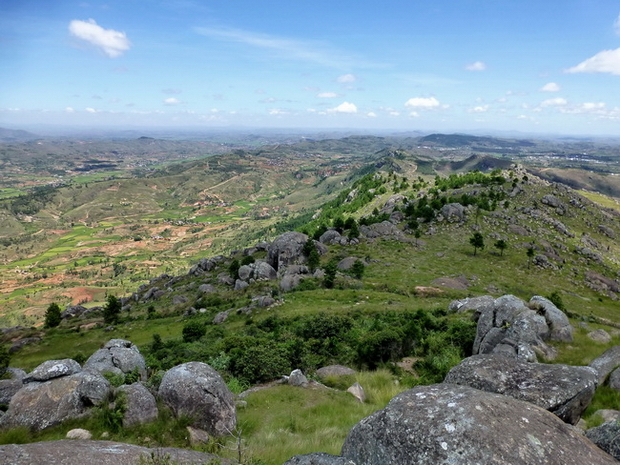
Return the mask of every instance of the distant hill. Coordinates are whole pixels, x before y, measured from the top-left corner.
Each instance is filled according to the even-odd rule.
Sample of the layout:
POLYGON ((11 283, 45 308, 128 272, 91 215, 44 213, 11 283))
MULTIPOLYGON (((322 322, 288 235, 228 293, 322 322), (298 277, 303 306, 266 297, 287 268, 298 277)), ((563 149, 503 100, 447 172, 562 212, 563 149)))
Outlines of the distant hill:
POLYGON ((7 143, 20 142, 24 142, 40 138, 40 136, 30 132, 22 130, 17 130, 2 128, 0 128, 0 142, 7 143))
POLYGON ((477 136, 461 134, 431 134, 420 139, 420 143, 425 144, 439 145, 446 147, 461 147, 465 146, 478 147, 492 147, 511 148, 532 146, 536 145, 533 142, 525 140, 512 140, 477 136))

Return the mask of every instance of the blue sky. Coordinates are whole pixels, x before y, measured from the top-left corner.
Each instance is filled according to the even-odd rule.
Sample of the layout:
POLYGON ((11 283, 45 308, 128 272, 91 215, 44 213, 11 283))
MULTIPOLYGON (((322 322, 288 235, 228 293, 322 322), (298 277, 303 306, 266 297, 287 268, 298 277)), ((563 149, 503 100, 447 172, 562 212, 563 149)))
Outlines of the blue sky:
POLYGON ((589 0, 550 2, 523 0, 394 1, 375 2, 316 0, 312 2, 227 0, 124 0, 120 1, 4 0, 0 4, 0 127, 19 127, 44 124, 96 127, 193 127, 344 128, 440 131, 495 130, 571 134, 599 134, 620 136, 620 2, 589 0))

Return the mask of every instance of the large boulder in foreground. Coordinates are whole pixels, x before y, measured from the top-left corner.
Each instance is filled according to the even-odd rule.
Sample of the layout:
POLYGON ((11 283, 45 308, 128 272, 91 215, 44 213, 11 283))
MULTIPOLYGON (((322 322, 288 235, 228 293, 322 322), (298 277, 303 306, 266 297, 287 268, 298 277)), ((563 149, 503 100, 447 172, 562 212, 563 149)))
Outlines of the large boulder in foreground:
POLYGON ((295 456, 288 460, 284 465, 357 465, 353 462, 343 457, 320 452, 295 456))
POLYGON ((158 413, 157 403, 155 398, 151 393, 141 382, 128 385, 123 385, 116 389, 116 394, 122 394, 125 398, 125 409, 122 422, 123 427, 129 427, 138 424, 148 423, 157 419, 158 413))
POLYGON ((440 464, 463 465, 479 464, 490 465, 530 465, 534 464, 557 465, 590 465, 617 464, 617 461, 551 413, 532 404, 501 395, 482 391, 468 387, 446 384, 421 386, 404 392, 397 396, 383 409, 360 421, 350 432, 343 446, 341 456, 362 465, 433 465, 440 464))
POLYGON ((111 385, 100 373, 80 372, 72 375, 60 377, 44 382, 32 382, 27 384, 12 397, 8 410, 0 419, 0 428, 6 428, 23 426, 36 431, 58 424, 69 419, 82 417, 91 413, 91 407, 98 405, 107 399, 111 391, 111 385))
POLYGON ((231 434, 236 429, 236 413, 233 395, 219 374, 207 364, 200 362, 188 362, 168 370, 163 377, 159 389, 159 396, 172 410, 176 416, 187 416, 192 418, 192 426, 202 429, 214 436, 222 436, 231 434))
POLYGON ((82 465, 86 464, 99 465, 131 465, 163 463, 172 463, 182 465, 214 463, 225 465, 231 464, 233 462, 210 454, 191 450, 175 448, 161 448, 151 449, 135 445, 108 441, 84 440, 61 440, 22 444, 0 445, 0 455, 3 463, 14 465, 82 465))
POLYGON ((445 383, 463 385, 486 391, 505 395, 531 403, 550 411, 567 423, 577 424, 584 410, 588 407, 596 389, 598 374, 593 368, 587 367, 553 364, 528 363, 500 355, 478 355, 464 359, 461 363, 450 370, 445 379, 445 383))
POLYGON ((137 370, 142 380, 146 380, 146 363, 138 348, 130 341, 119 339, 112 339, 106 343, 102 349, 98 350, 90 356, 82 368, 86 371, 93 371, 101 373, 112 373, 116 375, 122 375, 137 370))

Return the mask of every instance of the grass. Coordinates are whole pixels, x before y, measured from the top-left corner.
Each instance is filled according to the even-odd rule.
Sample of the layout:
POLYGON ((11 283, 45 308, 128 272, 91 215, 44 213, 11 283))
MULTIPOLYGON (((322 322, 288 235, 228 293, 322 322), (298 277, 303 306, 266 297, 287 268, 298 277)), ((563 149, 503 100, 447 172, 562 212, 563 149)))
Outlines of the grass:
POLYGON ((367 395, 367 402, 363 404, 358 401, 349 393, 328 389, 305 389, 284 385, 263 390, 250 394, 247 398, 247 407, 238 410, 238 425, 244 439, 245 455, 250 459, 258 459, 267 464, 281 464, 294 455, 316 452, 339 454, 345 438, 351 427, 364 417, 385 406, 390 399, 406 388, 397 383, 394 377, 384 369, 374 372, 362 372, 357 374, 355 378, 364 388, 367 395))

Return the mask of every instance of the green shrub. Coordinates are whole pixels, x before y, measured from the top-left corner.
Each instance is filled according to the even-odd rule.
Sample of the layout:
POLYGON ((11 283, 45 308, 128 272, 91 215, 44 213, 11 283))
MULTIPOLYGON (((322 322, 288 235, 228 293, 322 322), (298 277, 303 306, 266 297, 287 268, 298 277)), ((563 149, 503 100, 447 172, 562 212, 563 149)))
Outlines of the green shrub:
POLYGON ((206 334, 206 326, 203 322, 194 320, 185 324, 182 330, 183 343, 193 342, 198 340, 206 334))
POLYGON ((2 378, 5 374, 9 365, 11 356, 8 350, 5 346, 1 345, 0 346, 0 378, 2 378))
POLYGON ((262 343, 254 345, 243 350, 239 349, 234 349, 231 353, 232 357, 231 364, 231 373, 241 381, 253 384, 270 381, 291 373, 291 366, 288 359, 288 355, 285 348, 271 341, 261 341, 262 343))

